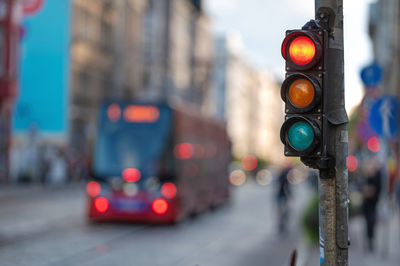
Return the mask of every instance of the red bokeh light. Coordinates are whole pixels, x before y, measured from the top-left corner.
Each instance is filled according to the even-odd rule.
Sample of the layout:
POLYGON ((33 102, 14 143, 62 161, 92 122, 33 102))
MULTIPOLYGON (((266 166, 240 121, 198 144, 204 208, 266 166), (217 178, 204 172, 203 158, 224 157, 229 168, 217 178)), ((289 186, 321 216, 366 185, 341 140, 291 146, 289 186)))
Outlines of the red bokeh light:
POLYGON ((346 159, 346 164, 348 168, 348 171, 353 172, 357 170, 358 166, 358 161, 356 157, 352 155, 349 155, 346 159))
POLYGON ((177 144, 174 149, 174 154, 176 158, 183 160, 192 158, 194 154, 194 148, 192 144, 190 143, 180 143, 182 144, 177 144))
POLYGON ((242 160, 242 165, 244 169, 248 171, 252 171, 252 170, 256 169, 256 168, 258 164, 257 158, 253 155, 250 154, 250 155, 245 156, 242 160))
POLYGON ((107 115, 110 121, 116 122, 116 121, 120 120, 121 116, 121 109, 119 105, 117 104, 112 104, 108 107, 107 111, 107 115))
POLYGON ((167 212, 168 208, 168 204, 165 199, 159 198, 155 200, 154 200, 152 204, 152 208, 155 213, 161 215, 167 212))
POLYGON ((94 202, 95 209, 100 213, 103 213, 107 211, 109 207, 109 203, 107 199, 103 197, 98 197, 100 198, 96 198, 94 202))
POLYGON ((139 181, 141 177, 141 173, 138 169, 134 168, 127 168, 123 170, 122 174, 122 178, 127 182, 135 182, 139 181))
POLYGON ((302 65, 306 65, 310 63, 314 58, 316 55, 316 47, 314 43, 309 37, 303 36, 299 36, 294 39, 290 44, 289 49, 289 54, 290 58, 295 64, 302 65))
POLYGON ((172 183, 164 183, 161 188, 161 192, 164 197, 168 199, 171 199, 175 197, 177 193, 177 189, 175 185, 172 183))
POLYGON ((375 135, 374 137, 372 137, 368 140, 367 145, 369 150, 376 153, 377 152, 379 152, 380 148, 380 144, 378 139, 375 135))
POLYGON ((86 189, 87 192, 90 197, 95 197, 99 195, 101 191, 101 187, 100 184, 94 181, 92 181, 87 184, 86 189))

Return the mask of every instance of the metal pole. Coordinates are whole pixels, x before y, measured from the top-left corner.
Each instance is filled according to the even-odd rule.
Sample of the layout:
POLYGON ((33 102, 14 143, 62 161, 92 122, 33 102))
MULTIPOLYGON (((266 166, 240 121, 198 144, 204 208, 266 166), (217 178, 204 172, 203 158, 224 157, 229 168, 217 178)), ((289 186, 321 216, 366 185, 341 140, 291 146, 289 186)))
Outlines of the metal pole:
POLYGON ((330 111, 330 116, 328 126, 331 137, 327 146, 327 153, 335 158, 334 178, 324 178, 324 173, 321 172, 319 187, 319 212, 320 234, 320 263, 325 266, 348 265, 348 173, 346 165, 346 160, 348 152, 348 135, 347 116, 344 106, 344 56, 343 33, 343 0, 315 0, 315 11, 317 20, 323 18, 327 10, 331 12, 330 19, 329 47, 327 53, 327 70, 326 68, 327 81, 324 87, 324 92, 328 93, 329 101, 327 104, 330 111))

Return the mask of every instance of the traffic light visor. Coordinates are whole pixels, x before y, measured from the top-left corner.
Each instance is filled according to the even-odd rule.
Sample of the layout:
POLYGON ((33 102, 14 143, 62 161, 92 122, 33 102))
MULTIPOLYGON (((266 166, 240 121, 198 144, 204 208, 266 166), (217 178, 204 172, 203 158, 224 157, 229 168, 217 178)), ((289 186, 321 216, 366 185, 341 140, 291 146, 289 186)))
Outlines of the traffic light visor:
POLYGON ((300 121, 291 125, 288 132, 288 140, 290 145, 295 149, 301 151, 308 149, 313 143, 315 138, 314 131, 310 124, 304 121, 300 121))
POLYGON ((292 61, 296 64, 301 65, 306 65, 312 62, 316 55, 316 47, 314 42, 309 37, 305 36, 299 36, 294 39, 291 42, 289 46, 289 56, 292 61))
POLYGON ((313 85, 309 80, 305 79, 297 79, 289 86, 289 90, 288 93, 289 99, 292 105, 298 108, 301 108, 309 106, 313 101, 315 97, 315 89, 313 85))

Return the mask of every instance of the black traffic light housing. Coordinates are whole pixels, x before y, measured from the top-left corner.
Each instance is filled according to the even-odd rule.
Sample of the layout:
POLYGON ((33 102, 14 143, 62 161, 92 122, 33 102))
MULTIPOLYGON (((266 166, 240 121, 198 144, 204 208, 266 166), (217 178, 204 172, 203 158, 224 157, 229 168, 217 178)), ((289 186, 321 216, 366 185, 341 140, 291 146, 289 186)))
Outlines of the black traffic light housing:
POLYGON ((285 104, 285 109, 286 117, 280 133, 281 141, 285 144, 284 152, 285 156, 299 156, 304 164, 312 168, 321 169, 327 169, 331 167, 333 159, 327 155, 326 146, 329 138, 328 133, 327 119, 325 117, 325 108, 328 94, 323 92, 325 84, 328 43, 328 30, 313 19, 299 30, 287 30, 286 37, 283 42, 281 51, 286 63, 286 78, 281 87, 281 97, 285 104), (295 133, 301 134, 297 140, 295 133), (306 146, 304 147, 304 140, 308 141, 306 146))

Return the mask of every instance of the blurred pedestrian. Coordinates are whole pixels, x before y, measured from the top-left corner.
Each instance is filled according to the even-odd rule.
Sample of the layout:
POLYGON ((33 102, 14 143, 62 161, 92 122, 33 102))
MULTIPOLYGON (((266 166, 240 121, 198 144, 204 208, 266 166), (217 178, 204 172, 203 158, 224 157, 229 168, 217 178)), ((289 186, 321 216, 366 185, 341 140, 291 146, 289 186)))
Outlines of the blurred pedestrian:
POLYGON ((287 224, 289 213, 289 200, 291 196, 290 184, 288 180, 288 175, 290 171, 291 169, 292 171, 292 166, 290 163, 286 163, 281 172, 278 178, 276 198, 278 211, 278 215, 279 219, 278 224, 279 233, 281 233, 281 234, 285 232, 287 228, 287 224))
POLYGON ((365 162, 364 169, 365 182, 362 188, 363 201, 362 208, 363 213, 366 223, 367 247, 369 251, 373 251, 374 247, 374 240, 377 211, 376 211, 379 198, 381 190, 382 174, 379 165, 378 161, 375 159, 370 159, 365 162))
POLYGON ((61 148, 57 148, 56 151, 55 156, 52 160, 48 174, 49 175, 47 178, 52 184, 57 185, 62 185, 66 183, 67 181, 67 165, 65 161, 64 154, 63 150, 61 148))

